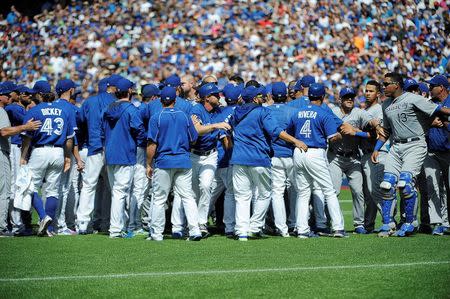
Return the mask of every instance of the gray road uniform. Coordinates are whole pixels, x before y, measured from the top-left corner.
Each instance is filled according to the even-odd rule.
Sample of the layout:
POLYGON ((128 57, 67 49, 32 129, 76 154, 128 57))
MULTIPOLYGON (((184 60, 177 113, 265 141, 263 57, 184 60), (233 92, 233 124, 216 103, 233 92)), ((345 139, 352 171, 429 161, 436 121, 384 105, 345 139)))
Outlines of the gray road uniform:
MULTIPOLYGON (((342 175, 345 174, 348 179, 353 199, 353 222, 355 227, 364 227, 364 205, 363 180, 361 161, 358 147, 360 141, 360 137, 348 136, 344 135, 342 140, 330 144, 327 156, 330 166, 330 172, 334 188, 339 196, 342 180, 342 175)), ((344 114, 339 107, 333 107, 334 114, 354 127, 362 130, 367 127, 372 118, 369 113, 358 108, 353 108, 349 114, 344 114)))
MULTIPOLYGON (((0 180, 0 234, 6 233, 8 231, 7 224, 7 220, 9 204, 10 193, 11 187, 11 177, 10 172, 11 170, 10 153, 11 146, 9 137, 0 137, 0 173, 2 174, 2 178, 0 180)), ((4 108, 0 107, 0 129, 12 126, 11 125, 8 116, 4 108)))
MULTIPOLYGON (((378 158, 379 164, 374 164, 371 160, 371 155, 374 150, 376 139, 375 130, 371 130, 370 132, 372 136, 370 139, 360 139, 360 147, 363 154, 361 160, 364 179, 364 195, 366 203, 366 206, 364 218, 364 226, 367 231, 372 231, 374 228, 377 210, 381 208, 381 201, 382 195, 380 185, 383 179, 384 165, 387 153, 389 150, 389 142, 386 142, 382 148, 380 149, 378 158)), ((377 103, 372 106, 368 107, 365 111, 373 118, 379 119, 382 124, 383 116, 382 105, 377 103)))
POLYGON ((420 172, 425 158, 427 154, 427 144, 425 140, 425 136, 431 123, 430 117, 437 111, 438 105, 423 97, 409 92, 405 92, 397 98, 385 100, 383 104, 383 111, 384 127, 390 131, 392 144, 386 159, 385 166, 384 177, 381 186, 383 194, 382 209, 383 225, 394 223, 393 212, 395 207, 396 191, 397 186, 400 190, 400 194, 405 204, 406 226, 402 227, 401 231, 412 232, 417 223, 416 219, 417 205, 417 192, 415 186, 415 179, 420 172))

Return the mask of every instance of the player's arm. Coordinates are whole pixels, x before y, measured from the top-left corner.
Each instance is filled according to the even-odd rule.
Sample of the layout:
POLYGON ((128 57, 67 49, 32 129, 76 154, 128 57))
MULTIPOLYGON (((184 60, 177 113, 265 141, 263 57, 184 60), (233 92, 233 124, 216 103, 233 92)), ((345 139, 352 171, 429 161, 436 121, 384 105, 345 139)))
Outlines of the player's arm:
POLYGON ((287 142, 292 144, 296 147, 304 151, 307 151, 308 149, 307 145, 303 142, 297 139, 289 134, 285 131, 284 130, 280 132, 279 137, 281 139, 287 142))
POLYGON ((78 171, 82 171, 83 170, 85 166, 84 162, 81 158, 80 154, 79 153, 79 146, 77 145, 76 144, 73 148, 73 153, 75 160, 76 158, 77 169, 78 171))
POLYGON ((71 162, 71 156, 70 156, 73 151, 74 145, 73 138, 68 138, 65 143, 64 150, 64 172, 66 172, 70 170, 71 162))
POLYGON ((215 130, 220 129, 225 130, 229 130, 232 128, 231 127, 228 123, 224 122, 215 123, 207 125, 202 125, 197 115, 191 115, 191 118, 195 128, 200 136, 207 134, 215 130))
POLYGON ((157 144, 155 143, 151 140, 149 140, 147 145, 146 154, 147 152, 146 169, 146 173, 148 178, 151 178, 153 173, 153 167, 152 169, 153 161, 154 157, 156 152, 157 144))
POLYGON ((223 147, 225 150, 229 150, 231 149, 233 145, 232 140, 230 136, 225 135, 224 137, 220 139, 223 147))
POLYGON ((17 126, 9 127, 7 127, 0 129, 0 136, 3 137, 8 137, 16 135, 26 131, 34 131, 40 128, 41 124, 41 121, 37 120, 38 121, 34 121, 32 117, 31 119, 26 122, 25 124, 17 126))
POLYGON ((371 161, 375 164, 379 163, 378 158, 379 152, 381 148, 382 148, 385 143, 387 139, 384 137, 380 135, 379 136, 376 142, 374 150, 371 156, 371 161))
POLYGON ((28 161, 28 155, 31 143, 31 137, 27 135, 24 135, 22 138, 21 155, 20 164, 22 165, 26 165, 28 161))

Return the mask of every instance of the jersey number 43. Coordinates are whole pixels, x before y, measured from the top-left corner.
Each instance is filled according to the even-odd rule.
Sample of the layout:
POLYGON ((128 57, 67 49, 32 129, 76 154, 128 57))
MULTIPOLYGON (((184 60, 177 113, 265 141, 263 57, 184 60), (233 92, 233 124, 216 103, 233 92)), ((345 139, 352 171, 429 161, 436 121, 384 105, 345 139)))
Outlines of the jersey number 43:
POLYGON ((54 134, 57 135, 61 135, 62 133, 63 128, 64 124, 64 120, 61 118, 56 118, 52 120, 51 118, 46 118, 42 126, 41 127, 40 132, 47 133, 45 134, 50 135, 54 134))

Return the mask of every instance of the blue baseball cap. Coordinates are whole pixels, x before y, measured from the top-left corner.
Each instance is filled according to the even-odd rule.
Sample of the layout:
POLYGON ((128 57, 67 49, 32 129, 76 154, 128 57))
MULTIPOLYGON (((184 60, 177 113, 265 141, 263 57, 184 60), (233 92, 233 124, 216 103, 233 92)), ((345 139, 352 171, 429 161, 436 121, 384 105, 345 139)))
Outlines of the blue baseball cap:
POLYGON ((11 86, 7 86, 9 85, 4 83, 6 82, 2 82, 1 84, 0 82, 0 95, 10 94, 10 93, 14 91, 14 90, 9 87, 11 86))
POLYGON ((403 90, 407 91, 411 88, 416 87, 416 89, 419 85, 416 80, 415 80, 411 78, 408 78, 404 80, 403 90))
POLYGON ((160 94, 160 89, 154 84, 147 84, 143 86, 141 90, 141 93, 143 97, 148 98, 154 96, 159 96, 160 94))
POLYGON ((117 83, 120 79, 124 79, 125 78, 120 75, 114 74, 110 76, 107 80, 107 86, 113 86, 117 87, 117 83))
POLYGON ((40 81, 36 81, 33 87, 34 92, 37 93, 51 93, 51 86, 49 82, 45 80, 38 80, 40 81))
POLYGON ((303 90, 302 81, 302 79, 299 79, 295 84, 292 89, 295 91, 299 91, 303 90))
POLYGON ((287 88, 285 83, 283 82, 275 82, 273 83, 272 84, 272 96, 277 98, 286 97, 287 95, 287 88))
POLYGON ((216 94, 221 92, 220 91, 215 83, 208 83, 202 86, 201 86, 198 92, 200 98, 204 98, 212 94, 216 94))
POLYGON ((230 104, 233 103, 237 102, 241 94, 243 88, 239 85, 235 85, 230 83, 226 85, 223 90, 223 94, 225 98, 225 101, 230 104))
POLYGON ((304 76, 301 80, 301 84, 303 88, 307 88, 311 86, 310 85, 316 82, 314 77, 310 75, 308 75, 304 76))
POLYGON ((342 91, 339 92, 339 96, 342 100, 342 98, 350 96, 350 98, 354 98, 356 96, 356 92, 353 88, 349 87, 346 87, 340 90, 342 91))
POLYGON ((14 82, 10 81, 5 81, 1 83, 6 87, 4 88, 6 88, 10 89, 12 92, 15 91, 15 90, 17 86, 14 82))
POLYGON ((107 78, 101 78, 103 79, 99 80, 98 85, 98 92, 106 92, 108 85, 109 77, 105 77, 107 78))
POLYGON ((135 84, 131 81, 125 78, 122 78, 118 80, 115 85, 118 92, 128 91, 128 89, 132 88, 134 85, 135 84))
POLYGON ((74 82, 70 79, 62 79, 57 82, 55 89, 58 94, 61 94, 67 91, 72 88, 76 88, 76 86, 74 82))
POLYGON ((181 85, 181 80, 179 76, 175 74, 173 74, 165 79, 164 84, 166 86, 177 87, 181 85))
POLYGON ((241 95, 242 99, 246 102, 251 102, 254 98, 258 96, 258 94, 261 94, 261 89, 254 86, 249 86, 244 88, 241 95))
POLYGON ((16 89, 13 91, 17 91, 19 93, 26 93, 35 94, 36 92, 36 91, 22 84, 21 85, 17 85, 16 89))
POLYGON ((325 95, 325 89, 323 84, 317 83, 312 83, 309 87, 308 93, 308 97, 311 97, 316 98, 321 97, 325 95))
POLYGON ((420 91, 420 92, 425 93, 429 93, 429 89, 426 83, 422 82, 421 81, 418 85, 418 87, 420 91))
POLYGON ((160 95, 161 101, 174 101, 176 98, 176 92, 175 88, 170 86, 166 86, 161 90, 161 94, 160 95))
POLYGON ((447 79, 446 76, 442 75, 436 75, 430 80, 426 82, 430 84, 430 85, 434 85, 438 86, 442 85, 443 87, 448 89, 450 84, 449 84, 447 79))

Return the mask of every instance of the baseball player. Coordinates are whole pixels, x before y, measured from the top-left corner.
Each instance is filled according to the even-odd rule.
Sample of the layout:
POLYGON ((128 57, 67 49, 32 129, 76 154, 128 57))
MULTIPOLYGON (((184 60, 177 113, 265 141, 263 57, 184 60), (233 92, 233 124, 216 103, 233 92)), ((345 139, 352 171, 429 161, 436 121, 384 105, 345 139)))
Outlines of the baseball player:
MULTIPOLYGON (((146 148, 147 144, 146 133, 137 140, 137 161, 135 168, 132 185, 129 207, 129 220, 127 230, 128 237, 132 237, 136 234, 140 234, 144 233, 142 226, 143 224, 141 220, 141 207, 144 214, 143 219, 145 220, 144 224, 147 229, 150 218, 149 216, 150 200, 148 195, 150 182, 146 175, 146 148)), ((138 107, 143 124, 144 130, 147 131, 149 120, 146 116, 146 107, 150 101, 158 99, 160 92, 159 88, 153 84, 147 84, 141 87, 141 93, 142 101, 138 107)))
MULTIPOLYGON (((38 231, 38 235, 43 236, 46 232, 49 237, 56 235, 50 222, 56 217, 58 202, 60 178, 63 173, 69 171, 71 160, 70 154, 73 147, 74 128, 76 125, 70 111, 60 103, 50 102, 51 96, 44 96, 44 102, 37 105, 28 111, 24 119, 24 123, 31 119, 39 120, 43 123, 39 130, 32 133, 27 133, 23 138, 21 156, 21 165, 28 164, 31 173, 34 186, 33 205, 37 211, 40 219, 40 226, 38 231), (46 196, 45 209, 44 211, 42 200, 36 191, 41 187, 44 180, 46 182, 44 190, 46 196), (28 155, 31 148, 31 156, 28 155)), ((67 81, 62 81, 58 87, 70 94, 74 92, 73 86, 67 81)))
POLYGON ((300 149, 294 149, 294 166, 298 191, 297 200, 297 232, 299 238, 308 238, 316 236, 310 229, 308 222, 309 216, 309 204, 314 182, 316 182, 322 191, 331 217, 333 232, 333 237, 345 237, 344 225, 344 221, 337 197, 336 193, 333 187, 326 154, 327 141, 334 142, 338 140, 340 136, 337 131, 338 127, 332 115, 321 108, 322 103, 325 95, 325 89, 322 84, 312 83, 309 88, 308 92, 310 104, 304 107, 290 118, 287 130, 289 131, 294 130, 296 138, 304 142, 307 147, 307 151, 300 149))
MULTIPOLYGON (((72 182, 72 169, 74 164, 72 163, 70 169, 61 175, 59 189, 59 203, 57 213, 57 224, 58 228, 57 233, 60 235, 74 235, 76 232, 68 228, 66 221, 66 210, 67 200, 72 182)), ((76 117, 77 110, 74 105, 69 102, 74 95, 76 86, 72 80, 68 79, 62 79, 57 82, 55 88, 58 98, 55 103, 61 106, 69 116, 70 122, 73 126, 74 133, 78 130, 76 117)), ((72 162, 75 160, 79 170, 81 171, 83 167, 83 163, 79 155, 78 148, 78 144, 75 137, 73 147, 73 155, 71 157, 72 162)))
MULTIPOLYGON (((431 127, 426 138, 428 147, 428 151, 424 161, 424 167, 429 198, 428 203, 428 210, 430 218, 430 224, 435 224, 432 235, 442 235, 449 229, 447 200, 446 199, 449 193, 449 174, 450 152, 450 145, 448 132, 450 128, 448 121, 444 121, 437 119, 437 127, 431 127)), ((448 89, 450 85, 444 75, 436 75, 429 81, 431 97, 434 102, 448 108, 450 107, 450 95, 448 89)))
MULTIPOLYGON (((363 234, 368 233, 364 227, 364 208, 365 200, 363 190, 363 180, 360 156, 358 148, 359 138, 368 138, 367 132, 358 132, 350 131, 351 137, 346 130, 343 130, 344 136, 340 141, 335 142, 330 145, 327 155, 330 166, 331 177, 336 191, 339 197, 342 181, 342 175, 345 174, 348 180, 352 194, 353 202, 353 222, 356 234, 363 234)), ((379 124, 379 120, 372 117, 364 110, 354 107, 354 99, 356 95, 355 89, 346 87, 342 89, 339 94, 341 106, 333 108, 333 112, 344 122, 351 124, 355 128, 361 130, 369 127, 374 128, 379 124)))
POLYGON ((98 94, 87 99, 82 104, 80 116, 82 122, 87 124, 88 134, 88 153, 86 159, 82 186, 77 213, 77 232, 82 235, 87 234, 88 225, 91 220, 91 215, 94 210, 95 197, 97 184, 104 165, 104 159, 103 146, 101 138, 102 116, 107 107, 116 100, 115 93, 116 89, 115 85, 121 77, 114 75, 110 77, 104 78, 98 82, 98 94))
MULTIPOLYGON (((31 119, 29 121, 22 125, 11 126, 7 113, 4 108, 11 102, 11 93, 13 93, 14 86, 8 86, 8 83, 0 83, 0 170, 3 177, 0 181, 0 237, 6 237, 13 236, 14 233, 9 232, 7 222, 8 214, 11 198, 11 169, 10 152, 11 148, 10 141, 10 137, 14 136, 28 130, 30 131, 39 129, 41 122, 38 120, 35 121, 31 119)), ((41 230, 45 229, 43 222, 42 225, 41 230)))
MULTIPOLYGON (((210 211, 214 208, 216 201, 223 192, 225 192, 224 199, 224 207, 223 222, 225 226, 225 234, 227 238, 234 238, 235 220, 235 204, 232 181, 232 167, 229 166, 229 161, 231 157, 232 151, 231 149, 224 149, 221 141, 217 142, 218 159, 217 168, 212 186, 211 196, 210 211)), ((222 119, 228 122, 235 108, 236 108, 242 92, 242 86, 229 83, 224 87, 223 92, 227 106, 221 109, 222 119)))
POLYGON ((230 120, 230 124, 233 128, 233 138, 234 144, 232 156, 230 162, 233 167, 233 186, 236 203, 236 233, 240 241, 247 241, 249 237, 258 237, 262 236, 262 230, 267 210, 270 203, 271 191, 271 162, 272 150, 270 145, 272 139, 279 138, 293 144, 297 147, 306 150, 305 144, 289 135, 278 126, 267 108, 261 106, 262 102, 262 98, 260 89, 254 86, 247 86, 242 93, 242 98, 245 103, 234 110, 230 120), (254 186, 257 192, 257 197, 254 203, 253 213, 250 218, 250 204, 252 199, 254 186))
MULTIPOLYGON (((425 139, 431 116, 438 115, 450 115, 450 109, 438 105, 418 95, 403 91, 403 79, 401 75, 396 73, 387 73, 384 80, 385 94, 388 98, 383 103, 383 127, 391 133, 392 145, 386 159, 383 181, 380 186, 383 192, 382 209, 382 219, 383 225, 380 229, 379 236, 384 237, 394 234, 397 236, 402 237, 413 233, 417 225, 416 215, 417 201, 417 193, 415 187, 415 179, 421 169, 427 153, 427 145, 425 139), (395 206, 397 186, 400 190, 400 195, 405 204, 406 221, 396 233, 393 215, 395 206)), ((386 139, 380 135, 371 158, 374 163, 378 163, 379 152, 386 139)))
POLYGON ((181 199, 186 216, 189 228, 189 236, 188 240, 195 241, 201 240, 201 235, 198 224, 198 213, 192 188, 192 163, 190 157, 190 146, 197 138, 197 132, 189 116, 180 110, 174 107, 176 100, 176 91, 173 87, 167 86, 161 90, 161 102, 163 109, 159 112, 151 117, 149 125, 148 135, 147 158, 147 176, 152 179, 152 200, 150 232, 148 240, 162 241, 165 222, 165 204, 172 186, 181 199), (172 137, 177 135, 177 139, 172 137))
MULTIPOLYGON (((281 139, 278 139, 271 144, 274 152, 272 159, 272 207, 277 233, 283 237, 289 237, 288 228, 286 221, 286 209, 284 201, 284 196, 285 188, 288 192, 289 202, 296 200, 293 160, 292 158, 294 149, 293 145, 281 139)), ((267 107, 271 112, 274 119, 281 128, 286 129, 288 122, 292 116, 297 110, 285 104, 287 97, 287 89, 284 82, 274 82, 272 85, 272 97, 275 103, 267 107)), ((290 213, 295 213, 292 209, 290 213)))
POLYGON ((126 229, 124 221, 125 217, 125 205, 130 193, 130 190, 137 161, 137 141, 144 138, 145 131, 139 110, 130 102, 134 83, 124 78, 120 78, 116 83, 116 90, 115 95, 118 100, 110 104, 104 114, 103 119, 103 126, 105 150, 105 157, 108 173, 108 177, 112 195, 111 201, 110 232, 110 238, 120 238, 127 237, 125 231, 126 229))
MULTIPOLYGON (((384 164, 389 147, 387 143, 380 149, 378 159, 379 163, 376 164, 372 162, 370 158, 376 141, 376 133, 373 129, 370 133, 370 138, 360 140, 360 147, 363 153, 361 159, 361 163, 363 171, 364 181, 364 194, 366 205, 364 216, 364 227, 367 232, 373 231, 378 210, 381 210, 381 204, 380 200, 382 195, 381 193, 380 184, 383 180, 384 164)), ((372 118, 379 119, 382 123, 383 117, 382 108, 378 101, 381 95, 381 84, 374 80, 369 80, 365 86, 365 97, 367 105, 365 110, 370 116, 372 118)))

